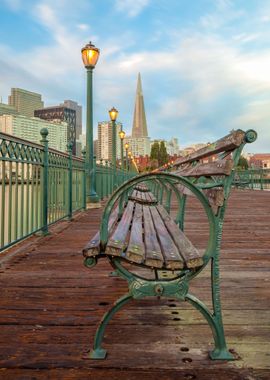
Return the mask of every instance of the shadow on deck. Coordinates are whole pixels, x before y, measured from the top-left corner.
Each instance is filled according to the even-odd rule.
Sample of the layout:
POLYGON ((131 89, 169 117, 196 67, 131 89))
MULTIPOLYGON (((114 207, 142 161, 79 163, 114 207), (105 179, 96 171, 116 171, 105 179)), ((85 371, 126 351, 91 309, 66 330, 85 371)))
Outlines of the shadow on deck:
MULTIPOLYGON (((120 379, 138 380, 221 379, 270 379, 270 293, 269 289, 270 273, 270 192, 250 191, 235 191, 231 196, 225 224, 221 259, 222 299, 225 330, 229 348, 238 355, 238 360, 231 362, 214 362, 208 359, 207 351, 212 347, 212 337, 208 326, 198 313, 186 303, 179 303, 169 300, 134 301, 115 316, 107 330, 105 344, 109 354, 105 361, 91 361, 82 359, 83 355, 91 346, 97 324, 108 306, 127 290, 126 283, 122 279, 109 277, 110 265, 104 260, 91 270, 84 268, 81 249, 98 228, 102 210, 93 210, 80 214, 72 223, 64 222, 54 229, 52 235, 41 239, 31 238, 7 253, 0 270, 1 297, 0 312, 0 379, 120 379)), ((209 272, 205 271, 194 282, 191 290, 203 300, 210 300, 208 281, 209 272)))

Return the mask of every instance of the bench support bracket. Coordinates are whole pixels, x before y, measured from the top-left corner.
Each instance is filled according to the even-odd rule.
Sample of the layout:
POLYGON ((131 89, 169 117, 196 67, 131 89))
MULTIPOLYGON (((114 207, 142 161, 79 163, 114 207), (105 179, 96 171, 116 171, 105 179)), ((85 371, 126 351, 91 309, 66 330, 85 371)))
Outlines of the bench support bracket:
POLYGON ((105 349, 101 348, 101 346, 105 330, 106 327, 110 320, 117 311, 121 309, 124 305, 132 299, 132 297, 130 294, 126 294, 120 298, 116 301, 111 309, 104 315, 95 335, 94 344, 93 350, 90 352, 89 357, 91 359, 105 359, 107 353, 105 349))

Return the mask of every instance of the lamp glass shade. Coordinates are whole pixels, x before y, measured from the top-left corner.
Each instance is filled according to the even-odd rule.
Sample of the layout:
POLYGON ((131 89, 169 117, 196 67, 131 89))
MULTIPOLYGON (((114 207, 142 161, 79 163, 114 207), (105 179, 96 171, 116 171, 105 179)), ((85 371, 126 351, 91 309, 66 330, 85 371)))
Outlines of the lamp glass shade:
POLYGON ((131 151, 129 151, 128 154, 129 157, 133 156, 132 155, 131 151))
POLYGON ((125 149, 128 150, 129 146, 129 144, 127 143, 125 143, 125 149))
POLYGON ((118 110, 114 107, 110 110, 109 109, 109 113, 111 120, 111 121, 115 121, 117 118, 118 114, 118 110))
POLYGON ((119 131, 119 136, 122 141, 125 137, 125 132, 123 131, 119 131))
POLYGON ((98 48, 96 48, 90 41, 86 46, 81 49, 82 59, 85 67, 88 68, 94 68, 98 60, 100 52, 98 48))

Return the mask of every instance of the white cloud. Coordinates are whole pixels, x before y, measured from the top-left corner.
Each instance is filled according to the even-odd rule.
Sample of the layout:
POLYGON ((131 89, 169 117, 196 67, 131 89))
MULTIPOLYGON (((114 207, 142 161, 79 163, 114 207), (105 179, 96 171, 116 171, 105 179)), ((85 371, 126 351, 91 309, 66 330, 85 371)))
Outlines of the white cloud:
POLYGON ((22 6, 22 0, 4 0, 4 1, 7 5, 12 11, 18 11, 22 6))
POLYGON ((89 26, 86 24, 79 24, 78 23, 77 28, 84 31, 89 29, 89 26))
POLYGON ((134 17, 136 16, 143 11, 144 8, 149 5, 150 0, 116 0, 116 9, 121 12, 125 13, 130 17, 134 17))

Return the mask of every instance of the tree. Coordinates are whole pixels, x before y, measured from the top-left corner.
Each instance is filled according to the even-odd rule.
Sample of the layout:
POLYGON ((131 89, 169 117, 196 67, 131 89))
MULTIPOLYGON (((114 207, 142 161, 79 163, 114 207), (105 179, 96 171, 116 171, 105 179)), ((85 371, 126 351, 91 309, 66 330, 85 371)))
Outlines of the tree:
POLYGON ((159 143, 156 141, 152 144, 150 156, 151 160, 158 160, 159 158, 159 143))
POLYGON ((248 165, 249 167, 247 159, 241 155, 239 159, 237 167, 238 166, 240 168, 246 170, 244 169, 248 169, 248 165))
POLYGON ((168 162, 168 156, 164 141, 161 141, 159 148, 159 166, 161 166, 168 162))
POLYGON ((156 141, 152 144, 150 156, 151 160, 157 160, 158 164, 158 166, 161 166, 165 164, 168 160, 168 156, 164 141, 158 142, 156 141))

